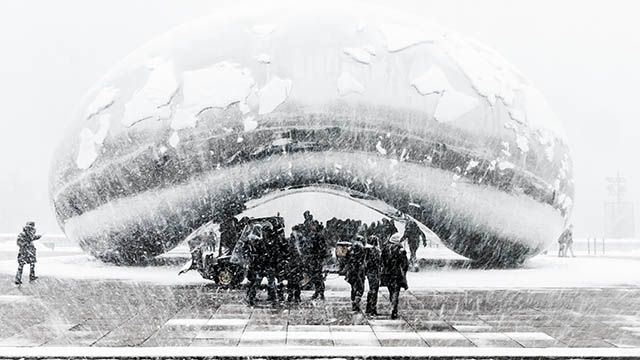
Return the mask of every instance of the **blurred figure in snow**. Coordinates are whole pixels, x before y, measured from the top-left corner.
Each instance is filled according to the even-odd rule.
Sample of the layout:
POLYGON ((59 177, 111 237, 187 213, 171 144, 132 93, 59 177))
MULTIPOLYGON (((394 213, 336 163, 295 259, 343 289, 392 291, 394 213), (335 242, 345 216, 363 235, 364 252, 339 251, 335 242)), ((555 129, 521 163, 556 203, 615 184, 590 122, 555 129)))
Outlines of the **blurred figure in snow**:
POLYGON ((416 256, 417 250, 421 241, 425 247, 427 246, 426 239, 425 235, 415 222, 411 220, 409 220, 406 225, 404 233, 402 237, 402 241, 406 240, 409 246, 410 252, 410 264, 415 266, 417 260, 416 256))
POLYGON ((575 257, 575 255, 573 249, 573 224, 570 225, 565 229, 561 236, 563 240, 564 246, 562 252, 562 256, 567 258, 567 254, 568 250, 571 254, 571 257, 575 257))
POLYGON ((352 311, 359 312, 361 299, 364 291, 365 271, 365 255, 363 243, 364 239, 360 234, 352 243, 346 255, 345 278, 351 286, 351 295, 352 311))
POLYGON ((325 289, 324 278, 324 264, 327 257, 327 247, 325 237, 325 233, 322 224, 315 220, 308 209, 304 214, 305 221, 300 227, 302 231, 303 241, 302 251, 303 261, 305 265, 306 271, 310 278, 315 290, 311 300, 317 299, 324 300, 325 298, 324 293, 325 289))
POLYGON ((399 293, 402 288, 408 291, 408 285, 406 275, 409 265, 406 252, 400 242, 401 238, 399 235, 395 235, 390 238, 388 244, 382 248, 382 262, 381 285, 388 288, 390 300, 392 305, 391 319, 397 319, 398 315, 399 293))
POLYGON ((29 280, 33 281, 37 279, 35 273, 36 253, 36 249, 33 242, 41 238, 41 235, 36 235, 35 222, 31 221, 27 222, 21 233, 17 236, 17 244, 19 248, 17 259, 18 263, 18 267, 15 279, 15 284, 18 285, 22 284, 22 278, 23 268, 25 264, 30 264, 30 269, 29 280))
POLYGON ((270 242, 273 237, 264 234, 269 231, 273 231, 273 227, 270 223, 266 222, 263 224, 254 224, 247 236, 246 249, 249 266, 247 272, 248 285, 247 292, 247 301, 250 306, 254 306, 258 289, 261 283, 263 278, 267 278, 268 301, 270 301, 275 305, 277 301, 276 274, 275 244, 270 242))
POLYGON ((558 257, 562 257, 566 256, 565 250, 566 244, 566 231, 568 230, 565 230, 560 236, 558 239, 558 257))
POLYGON ((379 285, 381 262, 381 253, 377 236, 373 235, 367 238, 367 244, 365 247, 365 260, 366 262, 365 271, 369 289, 367 296, 366 313, 370 315, 377 315, 377 304, 379 285))
POLYGON ((286 264, 287 274, 287 286, 288 294, 287 301, 298 303, 301 301, 301 282, 303 279, 304 265, 302 261, 301 246, 302 238, 302 234, 298 225, 297 225, 292 228, 292 232, 288 242, 288 247, 286 264))

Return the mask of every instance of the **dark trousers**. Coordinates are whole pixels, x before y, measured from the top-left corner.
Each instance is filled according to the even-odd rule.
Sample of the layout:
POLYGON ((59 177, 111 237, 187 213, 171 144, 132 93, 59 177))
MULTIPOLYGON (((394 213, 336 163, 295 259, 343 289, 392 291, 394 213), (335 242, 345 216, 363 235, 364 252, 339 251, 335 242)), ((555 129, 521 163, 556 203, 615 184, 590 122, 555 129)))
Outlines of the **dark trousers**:
POLYGON ((352 306, 353 310, 359 310, 360 301, 364 292, 364 275, 359 274, 350 277, 349 282, 351 286, 351 296, 352 306))
POLYGON ((391 314, 392 318, 393 318, 397 317, 398 311, 399 296, 401 288, 400 285, 395 284, 387 286, 388 288, 390 300, 392 306, 392 310, 391 314))
POLYGON ((367 294, 367 298, 366 313, 377 313, 377 307, 379 284, 379 276, 376 272, 367 274, 367 279, 369 287, 369 290, 367 294))
MULTIPOLYGON (((15 279, 16 282, 21 282, 24 264, 23 263, 19 263, 15 279)), ((30 279, 35 279, 35 263, 30 263, 30 273, 29 275, 30 279)))
POLYGON ((287 276, 287 288, 288 294, 287 301, 290 302, 301 302, 301 287, 302 273, 303 271, 302 266, 295 264, 288 269, 287 276))
POLYGON ((410 263, 412 263, 412 264, 416 262, 417 258, 416 253, 417 255, 417 250, 419 246, 419 243, 420 242, 409 239, 408 243, 410 251, 410 263))
POLYGON ((322 270, 322 264, 313 264, 310 268, 309 274, 311 282, 314 287, 314 296, 319 296, 324 297, 325 286, 324 281, 324 275, 322 270))
POLYGON ((301 289, 300 282, 298 281, 288 281, 288 294, 287 301, 290 302, 300 302, 301 300, 301 289))
POLYGON ((266 277, 268 282, 267 288, 268 292, 268 300, 275 301, 277 296, 276 281, 274 274, 267 271, 251 271, 251 269, 248 273, 248 280, 249 282, 247 292, 247 299, 250 305, 254 305, 256 297, 258 288, 259 288, 263 278, 266 277))

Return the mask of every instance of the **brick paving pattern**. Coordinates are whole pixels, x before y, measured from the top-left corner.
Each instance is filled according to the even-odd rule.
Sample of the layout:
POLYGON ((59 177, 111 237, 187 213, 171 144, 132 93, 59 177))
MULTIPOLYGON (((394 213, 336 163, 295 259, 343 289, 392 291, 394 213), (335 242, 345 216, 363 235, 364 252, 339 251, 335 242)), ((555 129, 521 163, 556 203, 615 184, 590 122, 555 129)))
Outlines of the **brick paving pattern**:
POLYGON ((11 286, 9 277, 0 275, 0 342, 0 346, 227 346, 382 346, 495 347, 640 347, 640 288, 568 289, 535 289, 432 291, 408 291, 401 294, 401 315, 399 320, 388 320, 389 306, 386 290, 380 292, 379 312, 382 316, 370 317, 350 311, 349 293, 343 290, 328 291, 326 302, 305 300, 302 304, 273 308, 265 302, 252 309, 243 304, 244 290, 225 290, 206 285, 171 286, 112 281, 78 281, 44 278, 19 288, 11 286))

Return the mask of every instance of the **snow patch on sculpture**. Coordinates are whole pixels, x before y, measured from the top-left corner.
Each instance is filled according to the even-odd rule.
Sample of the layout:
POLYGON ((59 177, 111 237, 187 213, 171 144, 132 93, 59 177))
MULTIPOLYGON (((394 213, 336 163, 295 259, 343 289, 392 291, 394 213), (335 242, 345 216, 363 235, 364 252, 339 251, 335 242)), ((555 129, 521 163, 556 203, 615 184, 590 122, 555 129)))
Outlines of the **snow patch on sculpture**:
POLYGON ((358 94, 363 94, 365 90, 363 85, 357 80, 347 71, 341 73, 337 80, 337 84, 338 92, 340 96, 344 96, 355 93, 358 94))
POLYGON ((175 75, 173 62, 156 60, 151 63, 151 72, 145 85, 134 94, 132 98, 125 106, 125 112, 121 121, 123 125, 129 127, 140 121, 148 119, 162 119, 170 116, 170 101, 177 91, 179 87, 179 82, 175 75))
POLYGON ((422 95, 437 94, 443 94, 446 90, 453 89, 450 84, 445 74, 439 67, 434 65, 435 66, 430 67, 428 71, 411 81, 411 85, 422 95))
POLYGON ((498 163, 498 167, 500 170, 513 169, 515 168, 515 165, 512 163, 508 161, 503 160, 498 163))
POLYGON ((555 115, 539 91, 530 86, 526 86, 523 91, 524 95, 524 108, 528 125, 540 129, 547 129, 552 131, 559 136, 564 137, 564 130, 558 121, 556 120, 555 115))
POLYGON ((529 152, 529 143, 528 138, 522 135, 516 135, 516 143, 518 147, 521 151, 522 153, 526 153, 529 152))
POLYGON ((500 56, 492 50, 470 39, 464 39, 450 33, 446 40, 440 43, 447 53, 457 64, 465 75, 470 81, 474 89, 481 95, 485 97, 491 105, 495 105, 497 98, 501 98, 506 106, 511 106, 515 98, 516 91, 523 86, 524 80, 511 65, 510 65, 500 56))
POLYGON ((117 88, 109 86, 101 89, 97 94, 94 99, 87 107, 86 118, 88 119, 102 111, 110 106, 114 103, 119 92, 117 88))
POLYGON ((396 52, 421 43, 426 43, 433 42, 440 37, 436 31, 430 30, 434 33, 430 33, 424 30, 418 29, 397 24, 388 24, 381 24, 379 27, 386 41, 386 45, 389 52, 396 52))
POLYGON ((178 134, 175 130, 171 135, 169 139, 169 145, 176 149, 180 141, 180 139, 178 134))
POLYGON ((237 64, 228 62, 220 62, 206 68, 183 73, 183 102, 172 119, 171 128, 177 130, 195 126, 197 122, 197 115, 207 108, 225 108, 231 104, 245 101, 256 84, 249 70, 241 67, 237 64))
POLYGON ((372 60, 372 56, 375 56, 375 50, 371 47, 345 47, 343 51, 346 54, 352 57, 354 60, 363 64, 370 64, 372 60))
POLYGON ((476 108, 479 104, 478 99, 454 90, 449 90, 444 92, 439 101, 434 115, 436 120, 443 122, 447 122, 452 121, 469 112, 476 108))
POLYGON ((95 134, 88 128, 83 128, 80 133, 80 140, 77 159, 76 157, 76 164, 78 168, 84 170, 89 168, 94 163, 98 156, 98 150, 102 145, 107 136, 110 125, 110 115, 102 115, 98 121, 99 123, 99 128, 95 134))
POLYGON ((290 79, 282 79, 278 77, 274 77, 258 92, 259 102, 259 107, 258 114, 262 115, 267 114, 273 111, 286 100, 291 90, 292 82, 290 79))
POLYGON ((245 133, 246 132, 251 131, 256 129, 258 125, 257 121, 255 121, 255 116, 247 116, 243 121, 243 125, 245 133))
POLYGON ((473 169, 479 165, 479 161, 474 160, 470 160, 467 165, 466 169, 464 170, 467 172, 472 169, 473 169))

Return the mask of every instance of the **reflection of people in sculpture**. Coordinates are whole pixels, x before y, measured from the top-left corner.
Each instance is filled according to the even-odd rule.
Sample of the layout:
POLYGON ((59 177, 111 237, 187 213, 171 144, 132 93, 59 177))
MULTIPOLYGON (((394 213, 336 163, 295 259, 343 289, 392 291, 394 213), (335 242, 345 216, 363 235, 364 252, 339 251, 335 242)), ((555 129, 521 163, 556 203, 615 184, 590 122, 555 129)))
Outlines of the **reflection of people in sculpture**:
POLYGON ((31 222, 27 222, 22 232, 18 235, 17 244, 19 246, 19 250, 17 258, 18 264, 18 268, 15 279, 15 284, 18 285, 22 284, 22 278, 23 268, 25 264, 30 264, 30 269, 29 280, 33 281, 37 279, 35 273, 36 253, 36 249, 33 242, 41 238, 41 235, 36 235, 35 222, 29 221, 31 222))
POLYGON ((564 231, 558 239, 558 257, 564 257, 565 255, 564 251, 565 251, 565 241, 564 231))
POLYGON ((221 254, 230 254, 235 246, 241 231, 239 221, 233 216, 228 216, 220 225, 220 244, 223 250, 225 251, 221 251, 221 254))
POLYGON ((410 252, 410 263, 415 266, 416 260, 416 253, 421 241, 425 247, 427 246, 426 239, 424 234, 415 222, 411 220, 407 222, 404 233, 402 237, 402 241, 406 240, 409 246, 410 252))
POLYGON ((204 263, 205 253, 213 250, 215 246, 216 236, 212 229, 210 228, 200 232, 186 241, 189 246, 191 255, 191 265, 187 268, 180 270, 178 274, 179 275, 183 274, 191 270, 201 271, 205 268, 204 263))

